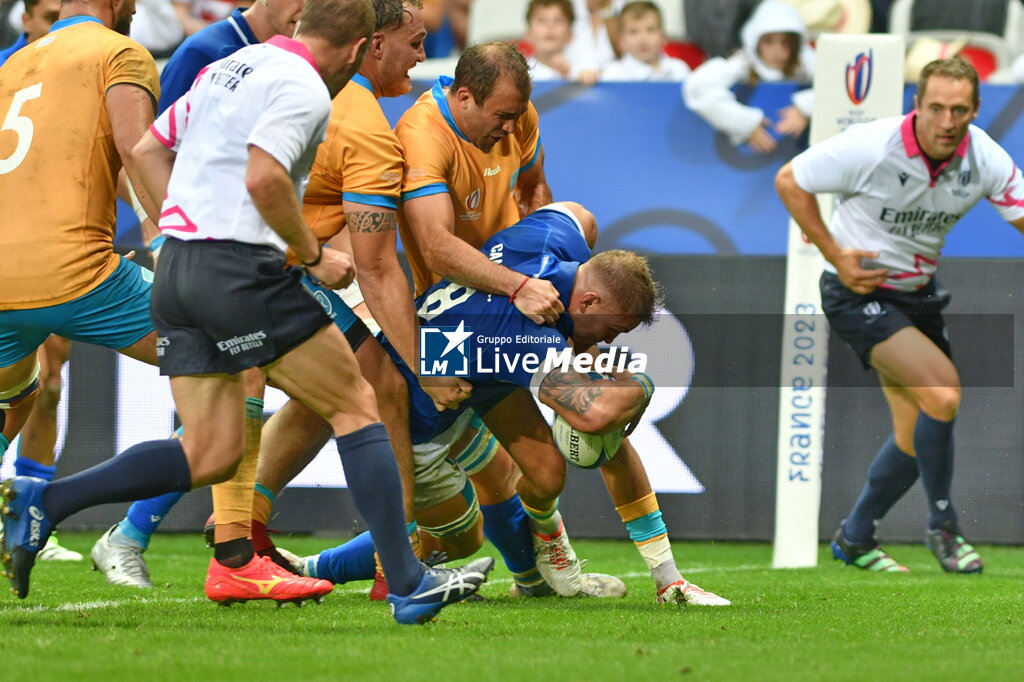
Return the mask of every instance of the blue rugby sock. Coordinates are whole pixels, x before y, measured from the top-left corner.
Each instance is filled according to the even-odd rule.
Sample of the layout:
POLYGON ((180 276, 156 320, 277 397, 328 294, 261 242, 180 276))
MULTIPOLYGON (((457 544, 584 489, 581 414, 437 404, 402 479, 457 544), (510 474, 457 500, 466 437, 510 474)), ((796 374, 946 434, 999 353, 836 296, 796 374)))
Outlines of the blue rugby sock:
POLYGON ((848 541, 858 544, 870 543, 874 537, 876 522, 881 519, 910 488, 918 478, 919 472, 916 458, 903 452, 896 444, 891 434, 882 446, 868 470, 868 479, 861 493, 843 527, 843 534, 848 541))
POLYGON ((50 483, 43 494, 43 505, 54 526, 77 511, 100 504, 133 501, 171 492, 186 492, 191 489, 191 472, 180 441, 166 439, 141 443, 128 449, 124 453, 76 474, 50 483))
POLYGON ((955 420, 947 422, 936 420, 921 412, 915 425, 914 444, 918 466, 928 499, 929 509, 928 527, 933 530, 949 520, 956 525, 958 519, 950 499, 954 457, 953 428, 955 420))
POLYGON ((384 426, 378 422, 335 439, 351 495, 357 509, 368 525, 387 580, 391 593, 401 596, 411 593, 418 585, 423 575, 424 568, 412 551, 407 533, 403 502, 402 488, 394 453, 384 426))
POLYGON ((185 493, 173 492, 133 503, 129 509, 124 520, 120 524, 122 533, 136 542, 143 549, 147 548, 151 537, 155 532, 164 518, 185 493))
POLYGON ((351 540, 339 546, 320 552, 315 563, 315 568, 311 571, 312 577, 320 578, 338 584, 356 580, 372 580, 375 574, 376 564, 374 556, 375 550, 372 538, 369 532, 364 532, 351 540))
POLYGON ((14 463, 16 476, 30 476, 40 478, 47 481, 52 481, 56 472, 56 467, 42 464, 23 456, 18 456, 14 463))
POLYGON ((487 539, 499 550, 507 567, 518 578, 522 577, 529 583, 534 581, 530 580, 531 574, 536 571, 532 541, 532 535, 527 515, 517 494, 506 501, 492 505, 480 505, 484 521, 484 532, 487 539))

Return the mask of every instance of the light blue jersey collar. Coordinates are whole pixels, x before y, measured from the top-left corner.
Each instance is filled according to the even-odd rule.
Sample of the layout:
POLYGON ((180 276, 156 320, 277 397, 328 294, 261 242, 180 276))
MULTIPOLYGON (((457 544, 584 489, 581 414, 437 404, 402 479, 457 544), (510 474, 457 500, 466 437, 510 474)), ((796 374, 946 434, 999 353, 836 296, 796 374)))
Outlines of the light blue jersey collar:
POLYGON ((355 83, 363 87, 368 90, 376 97, 377 96, 369 79, 362 75, 357 73, 350 79, 355 83))
POLYGON ((105 26, 101 20, 96 17, 89 15, 77 15, 57 21, 53 24, 49 32, 54 32, 67 27, 78 24, 89 22, 94 22, 105 26))
POLYGON ((445 120, 449 126, 457 135, 461 139, 470 144, 473 144, 462 132, 458 127, 451 112, 444 89, 450 87, 453 82, 453 78, 446 76, 439 76, 435 84, 432 89, 432 95, 445 120))

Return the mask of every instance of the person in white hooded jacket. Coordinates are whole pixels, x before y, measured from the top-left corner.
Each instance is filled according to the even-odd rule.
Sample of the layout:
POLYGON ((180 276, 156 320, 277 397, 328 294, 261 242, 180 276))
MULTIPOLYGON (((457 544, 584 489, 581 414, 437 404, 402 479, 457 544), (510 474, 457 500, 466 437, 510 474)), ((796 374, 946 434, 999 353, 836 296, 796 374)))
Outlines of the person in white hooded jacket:
POLYGON ((813 92, 810 88, 798 91, 792 96, 792 105, 780 110, 778 122, 771 121, 762 109, 739 103, 731 88, 740 83, 774 82, 792 80, 810 84, 814 70, 814 52, 808 43, 806 27, 795 7, 780 0, 764 0, 741 29, 742 48, 728 58, 713 58, 696 69, 684 83, 682 88, 685 104, 736 145, 748 143, 755 152, 766 153, 773 151, 777 144, 771 130, 780 135, 796 137, 807 128, 813 105, 813 92))

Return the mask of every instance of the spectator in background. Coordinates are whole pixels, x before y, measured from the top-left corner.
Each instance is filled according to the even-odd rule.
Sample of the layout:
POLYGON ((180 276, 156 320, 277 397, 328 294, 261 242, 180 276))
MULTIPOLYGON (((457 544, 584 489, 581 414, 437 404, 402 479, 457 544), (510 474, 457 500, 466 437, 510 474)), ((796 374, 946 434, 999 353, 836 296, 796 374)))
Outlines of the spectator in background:
POLYGON ((184 36, 190 36, 212 23, 226 19, 235 8, 235 0, 172 0, 172 6, 184 30, 184 36))
POLYGON ((576 20, 573 26, 573 39, 566 52, 570 62, 578 72, 578 79, 590 85, 597 81, 601 71, 616 58, 615 45, 617 37, 617 24, 614 20, 619 9, 625 4, 623 0, 573 0, 573 7, 576 20))
POLYGON ((571 0, 530 0, 526 15, 528 28, 525 40, 532 49, 532 55, 526 59, 533 81, 563 80, 574 77, 575 73, 566 55, 566 49, 572 40, 572 28, 575 16, 571 0))
POLYGON ((889 29, 889 10, 894 0, 871 0, 872 13, 871 32, 876 33, 886 33, 889 29))
POLYGON ((0 0, 0 47, 7 47, 12 45, 23 32, 17 21, 18 6, 22 4, 20 0, 0 0))
POLYGON ((703 64, 687 79, 683 87, 683 96, 687 105, 716 129, 726 135, 735 146, 747 142, 756 153, 772 152, 777 145, 774 135, 798 137, 806 129, 813 106, 813 91, 805 89, 793 94, 792 105, 781 110, 777 124, 768 119, 763 110, 739 103, 730 88, 740 83, 774 82, 792 80, 808 84, 813 80, 814 54, 807 42, 806 29, 797 10, 791 5, 779 0, 764 0, 741 30, 743 48, 728 58, 714 58, 703 64))
POLYGON ((424 24, 428 32, 424 45, 426 56, 430 58, 443 58, 459 54, 466 48, 469 19, 469 14, 473 0, 424 0, 423 5, 424 24))
POLYGON ((805 24, 811 40, 815 41, 822 33, 862 34, 870 32, 872 13, 872 9, 869 0, 785 0, 797 8, 805 24))
POLYGON ((601 81, 667 81, 682 82, 692 70, 684 61, 667 56, 664 52, 666 42, 661 11, 657 5, 647 0, 637 0, 624 6, 618 16, 619 46, 624 54, 621 58, 608 65, 601 74, 601 81))
POLYGON ((0 52, 0 67, 4 64, 10 56, 26 45, 46 35, 59 17, 61 0, 25 0, 23 13, 21 19, 24 31, 12 45, 0 52))
POLYGON ((688 35, 704 52, 709 58, 729 55, 740 47, 740 29, 751 15, 760 0, 684 0, 684 15, 688 35))
POLYGON ((131 28, 130 37, 145 47, 156 58, 166 58, 170 56, 185 37, 184 27, 175 9, 175 3, 171 0, 137 0, 136 9, 131 28))

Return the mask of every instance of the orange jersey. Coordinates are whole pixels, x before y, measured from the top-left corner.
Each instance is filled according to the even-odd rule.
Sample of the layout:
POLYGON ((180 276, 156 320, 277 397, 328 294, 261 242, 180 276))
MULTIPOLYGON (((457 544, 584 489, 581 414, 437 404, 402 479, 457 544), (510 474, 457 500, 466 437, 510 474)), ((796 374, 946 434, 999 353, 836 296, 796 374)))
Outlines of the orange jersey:
MULTIPOLYGON (((517 222, 520 216, 514 193, 519 174, 533 166, 539 157, 541 146, 537 112, 531 103, 517 122, 515 133, 504 138, 488 152, 483 152, 469 141, 457 127, 447 102, 445 89, 451 82, 450 78, 440 77, 431 91, 424 93, 402 117, 395 129, 405 152, 405 171, 402 190, 403 200, 445 192, 449 195, 455 214, 454 234, 477 249, 495 233, 517 222)), ((440 279, 428 270, 419 247, 403 219, 400 224, 403 241, 414 278, 416 296, 440 279)))
POLYGON ((4 121, 0 136, 0 283, 0 310, 32 309, 60 304, 84 295, 103 282, 115 269, 120 260, 114 253, 116 179, 122 164, 114 142, 104 94, 114 85, 131 84, 143 88, 157 101, 159 90, 155 61, 143 47, 90 17, 78 16, 57 22, 49 34, 15 54, 0 71, 0 116, 4 121))
POLYGON ((357 74, 334 99, 325 142, 318 149, 303 200, 303 216, 320 241, 325 242, 345 228, 343 200, 373 206, 396 209, 400 195, 403 166, 402 148, 391 128, 366 78, 357 74))

